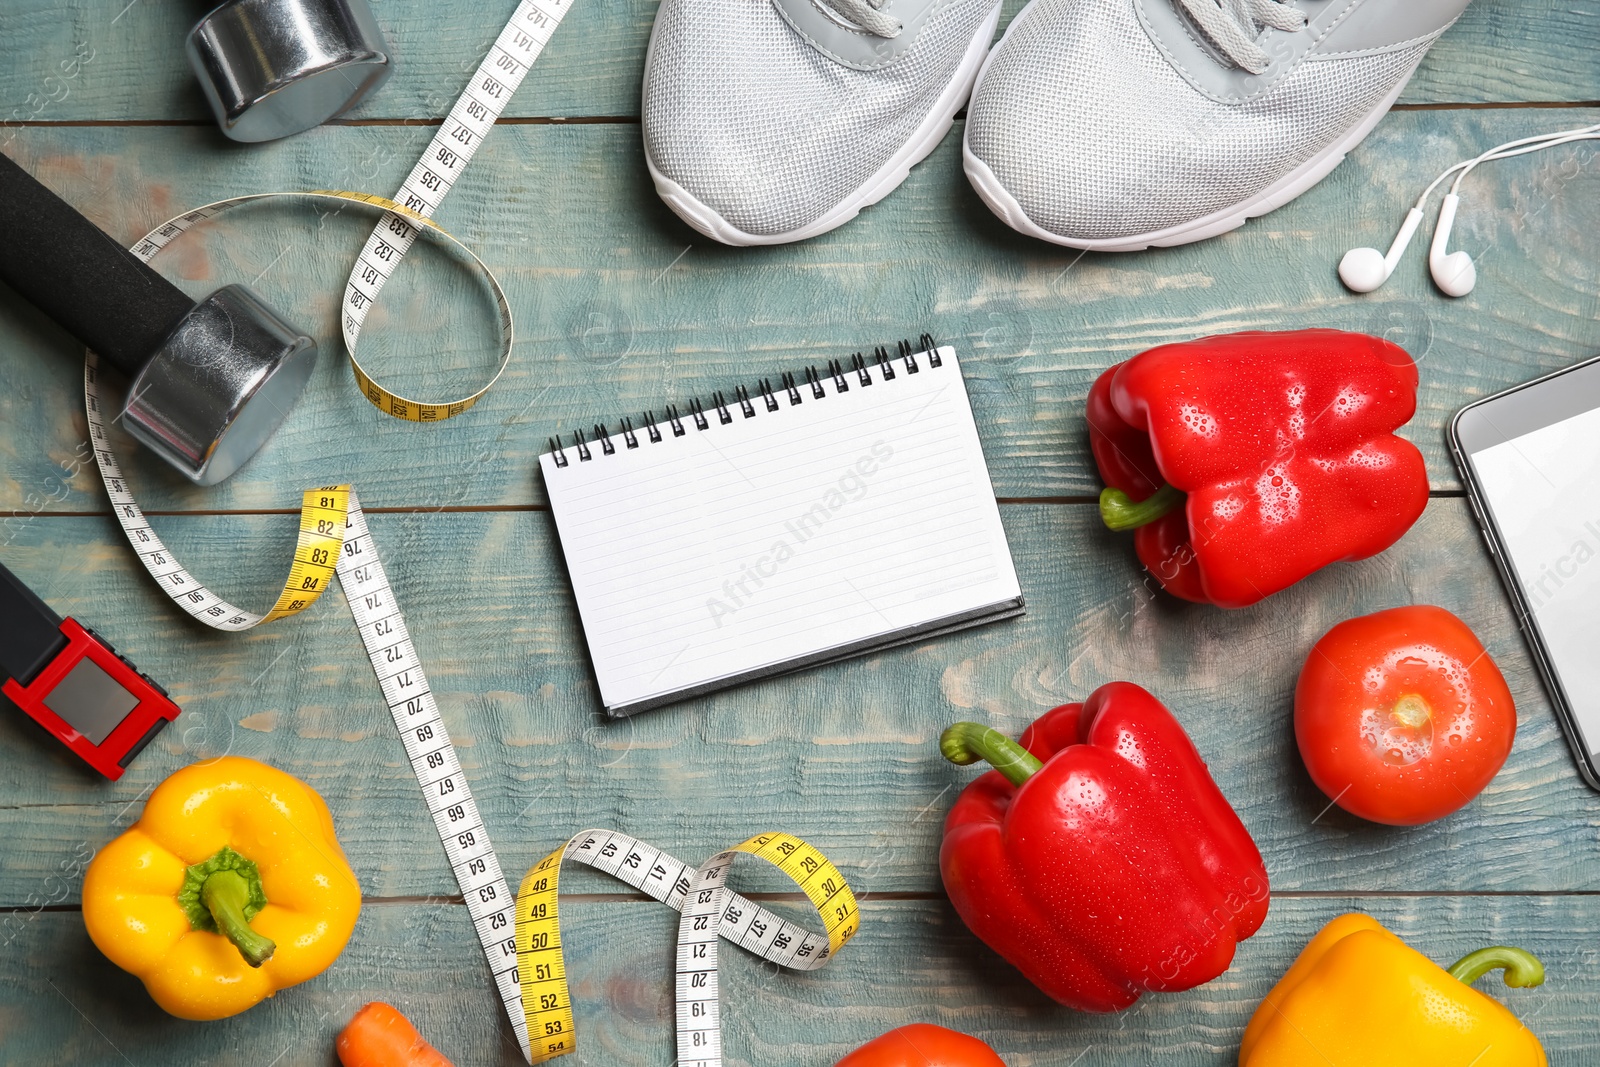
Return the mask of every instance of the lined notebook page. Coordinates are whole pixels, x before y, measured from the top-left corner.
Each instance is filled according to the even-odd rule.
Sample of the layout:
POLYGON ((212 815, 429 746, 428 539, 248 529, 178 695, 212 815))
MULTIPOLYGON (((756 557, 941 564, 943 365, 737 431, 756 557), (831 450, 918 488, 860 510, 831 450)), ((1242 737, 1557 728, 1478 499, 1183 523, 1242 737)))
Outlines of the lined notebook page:
POLYGON ((752 417, 730 402, 728 424, 710 407, 704 431, 685 413, 680 437, 663 421, 659 443, 640 427, 635 448, 613 433, 614 454, 592 442, 588 461, 573 447, 541 457, 541 465, 604 704, 614 710, 717 687, 719 681, 825 659, 901 631, 975 614, 1021 596, 955 352, 943 347, 936 367, 927 353, 916 354, 917 374, 898 357, 888 380, 881 366, 845 373, 846 392, 831 377, 821 379, 822 399, 801 382, 797 405, 788 391, 775 387, 776 412, 755 395, 752 417))

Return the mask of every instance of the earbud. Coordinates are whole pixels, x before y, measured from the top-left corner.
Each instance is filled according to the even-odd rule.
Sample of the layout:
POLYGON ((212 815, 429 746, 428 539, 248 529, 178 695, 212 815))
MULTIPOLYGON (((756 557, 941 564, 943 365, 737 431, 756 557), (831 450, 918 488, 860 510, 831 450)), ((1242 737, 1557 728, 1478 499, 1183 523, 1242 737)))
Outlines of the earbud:
POLYGON ((1376 290, 1388 279, 1422 221, 1422 212, 1414 206, 1408 213, 1400 230, 1386 255, 1373 248, 1350 249, 1340 261, 1338 272, 1343 283, 1354 292, 1367 293, 1376 290))
POLYGON ((1463 297, 1473 290, 1476 280, 1475 266, 1469 254, 1460 250, 1453 252, 1446 251, 1459 203, 1459 198, 1454 192, 1445 196, 1430 249, 1429 264, 1432 277, 1437 287, 1449 297, 1463 297))
POLYGON ((1466 251, 1447 252, 1447 246, 1459 203, 1458 191, 1467 175, 1481 163, 1524 155, 1580 140, 1600 140, 1600 123, 1587 127, 1521 138, 1492 148, 1471 159, 1456 163, 1435 178, 1408 213, 1400 232, 1386 255, 1381 255, 1374 247, 1349 250, 1340 261, 1338 272, 1343 283, 1352 291, 1363 293, 1374 291, 1388 279, 1420 224, 1423 208, 1434 191, 1454 174, 1455 178, 1444 201, 1430 251, 1430 270, 1436 286, 1447 296, 1460 297, 1472 292, 1476 281, 1475 265, 1466 251))

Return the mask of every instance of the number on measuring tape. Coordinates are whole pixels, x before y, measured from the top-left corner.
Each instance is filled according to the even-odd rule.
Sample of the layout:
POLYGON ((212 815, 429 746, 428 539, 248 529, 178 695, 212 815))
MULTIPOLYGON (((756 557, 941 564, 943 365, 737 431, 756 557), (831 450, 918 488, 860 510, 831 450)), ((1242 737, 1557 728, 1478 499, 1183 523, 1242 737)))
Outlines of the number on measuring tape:
POLYGON ((623 834, 601 829, 580 833, 531 868, 519 888, 516 904, 516 956, 527 1029, 534 1041, 532 1063, 540 1063, 572 1052, 576 1045, 575 1019, 563 955, 558 910, 560 864, 572 859, 608 874, 681 912, 676 963, 678 1067, 721 1067, 721 1038, 717 948, 721 938, 790 970, 813 970, 825 965, 858 930, 859 911, 856 899, 839 871, 813 845, 784 833, 763 834, 718 854, 697 870, 654 847, 623 834), (818 934, 753 903, 727 887, 727 872, 738 854, 754 855, 774 865, 799 885, 823 919, 825 933, 818 934))

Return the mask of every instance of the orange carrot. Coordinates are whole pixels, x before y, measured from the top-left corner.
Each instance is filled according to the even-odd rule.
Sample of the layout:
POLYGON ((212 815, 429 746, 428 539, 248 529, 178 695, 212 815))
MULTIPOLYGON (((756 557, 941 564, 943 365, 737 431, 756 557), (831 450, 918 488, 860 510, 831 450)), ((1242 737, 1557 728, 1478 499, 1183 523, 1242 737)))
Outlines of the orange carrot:
POLYGON ((406 1017, 393 1007, 383 1002, 367 1003, 356 1013, 338 1037, 336 1045, 337 1054, 343 1067, 453 1067, 450 1061, 423 1038, 406 1017))

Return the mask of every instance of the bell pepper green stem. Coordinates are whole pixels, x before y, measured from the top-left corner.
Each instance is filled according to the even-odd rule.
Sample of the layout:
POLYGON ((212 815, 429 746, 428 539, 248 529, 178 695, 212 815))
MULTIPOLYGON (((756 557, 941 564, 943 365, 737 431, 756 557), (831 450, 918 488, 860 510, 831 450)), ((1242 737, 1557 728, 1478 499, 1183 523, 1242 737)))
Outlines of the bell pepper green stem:
POLYGON ((275 953, 276 943, 253 930, 244 916, 244 910, 251 897, 251 885, 238 871, 229 869, 216 872, 207 877, 201 890, 201 900, 213 918, 220 933, 235 945, 250 967, 259 967, 275 953))
POLYGON ((221 934, 234 944, 251 967, 258 967, 275 952, 275 942, 253 931, 248 922, 268 904, 257 864, 229 847, 225 846, 209 858, 187 868, 177 899, 193 929, 221 934))
POLYGON ((1515 988, 1535 987, 1543 983, 1545 975, 1544 967, 1538 958, 1526 950, 1507 946, 1490 946, 1467 954, 1447 969, 1453 977, 1469 985, 1492 970, 1503 969, 1505 985, 1515 988))
POLYGON ((964 766, 983 760, 988 762, 1014 785, 1019 786, 1043 767, 1043 763, 1016 742, 990 727, 971 722, 959 722, 947 728, 942 734, 940 740, 940 752, 950 762, 964 766))
POLYGON ((1102 519, 1107 527, 1115 531, 1131 530, 1151 523, 1182 506, 1186 499, 1186 494, 1165 482, 1155 493, 1141 501, 1134 501, 1125 491, 1108 487, 1100 493, 1099 504, 1102 519))

